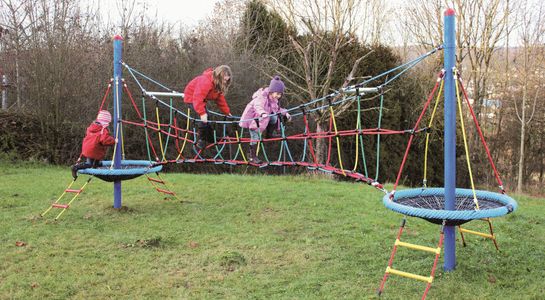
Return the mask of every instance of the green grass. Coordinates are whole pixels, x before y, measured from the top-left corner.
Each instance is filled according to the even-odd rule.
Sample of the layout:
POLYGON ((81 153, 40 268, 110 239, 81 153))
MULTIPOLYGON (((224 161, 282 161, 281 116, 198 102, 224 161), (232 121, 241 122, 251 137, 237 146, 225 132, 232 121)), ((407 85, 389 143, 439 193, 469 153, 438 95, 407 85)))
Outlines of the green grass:
MULTIPOLYGON (((39 165, 0 163, 0 202, 0 299, 157 299, 161 298, 248 299, 317 299, 375 299, 402 216, 383 207, 380 192, 366 185, 335 181, 315 176, 257 176, 168 174, 164 175, 180 200, 166 200, 142 178, 123 182, 123 210, 113 210, 112 184, 95 179, 58 222, 51 221, 58 209, 42 219, 37 216, 55 200, 70 181, 69 169, 39 165), (24 242, 25 246, 15 246, 18 241, 24 242)), ((520 208, 512 215, 492 220, 502 252, 496 252, 491 241, 474 236, 468 237, 469 247, 457 245, 457 270, 445 274, 440 266, 429 294, 429 299, 541 299, 545 293, 544 277, 545 199, 516 196, 520 208)), ((418 299, 424 290, 424 283, 391 275, 381 299, 418 299)), ((402 240, 429 246, 437 245, 439 227, 423 220, 410 218, 402 240)), ((428 276, 433 260, 432 255, 401 249, 394 263, 395 268, 428 276)), ((484 224, 471 222, 470 229, 484 228, 484 224)))

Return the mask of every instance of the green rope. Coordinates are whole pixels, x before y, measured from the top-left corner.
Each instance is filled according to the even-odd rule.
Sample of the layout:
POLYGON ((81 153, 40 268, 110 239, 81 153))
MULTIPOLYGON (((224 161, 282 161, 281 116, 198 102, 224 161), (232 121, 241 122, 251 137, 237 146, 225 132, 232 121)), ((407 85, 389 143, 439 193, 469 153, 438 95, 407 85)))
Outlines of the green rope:
POLYGON ((143 109, 143 118, 144 126, 146 141, 146 145, 148 157, 149 162, 150 161, 152 161, 151 156, 151 154, 149 144, 149 140, 147 126, 146 112, 145 97, 142 97, 143 109))
POLYGON ((173 100, 174 99, 170 98, 170 109, 169 124, 169 128, 166 141, 165 142, 164 153, 166 154, 168 150, 168 146, 171 132, 172 128, 173 118, 173 108, 172 104, 173 100))

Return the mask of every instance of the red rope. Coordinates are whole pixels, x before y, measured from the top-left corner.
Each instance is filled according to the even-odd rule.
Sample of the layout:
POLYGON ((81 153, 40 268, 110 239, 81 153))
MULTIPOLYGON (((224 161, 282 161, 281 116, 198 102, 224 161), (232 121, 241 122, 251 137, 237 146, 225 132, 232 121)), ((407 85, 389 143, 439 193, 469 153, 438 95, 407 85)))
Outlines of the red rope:
MULTIPOLYGON (((146 123, 151 123, 153 124, 150 125, 142 123, 134 122, 135 121, 122 120, 122 122, 127 124, 136 126, 141 127, 145 127, 152 131, 157 132, 159 131, 156 126, 154 127, 155 126, 151 126, 154 125, 152 122, 148 122, 146 123)), ((176 139, 183 140, 181 141, 186 140, 192 142, 192 141, 193 140, 184 138, 185 137, 178 136, 165 130, 161 129, 161 133, 169 136, 176 139)), ((148 137, 149 139, 149 134, 148 137)))
MULTIPOLYGON (((392 268, 393 260, 397 251, 397 246, 395 243, 388 262, 388 267, 392 268)), ((388 273, 385 272, 385 273, 382 280, 380 285, 379 292, 380 293, 383 291, 385 283, 388 277, 388 273)), ((405 218, 402 222, 402 224, 399 229, 398 232, 396 239, 397 240, 399 240, 403 232, 405 223, 405 218)))
POLYGON ((180 153, 179 141, 178 137, 178 133, 177 120, 176 115, 174 115, 174 126, 173 126, 175 130, 176 139, 175 140, 175 145, 178 153, 180 153))
MULTIPOLYGON (((316 156, 314 151, 312 143, 312 139, 307 137, 303 137, 306 139, 307 139, 310 153, 312 157, 314 164, 317 164, 316 156)), ((308 134, 310 131, 308 120, 306 114, 303 114, 303 118, 305 125, 305 132, 308 134)))
MULTIPOLYGON (((413 138, 414 138, 414 134, 411 134, 410 138, 409 139, 407 147, 405 151, 403 159, 399 170, 397 176, 393 189, 395 191, 399 183, 400 178, 409 153, 413 138)), ((420 123, 436 91, 438 86, 439 86, 440 80, 437 80, 435 85, 428 97, 428 98, 422 111, 413 129, 413 132, 417 130, 420 123)), ((440 79, 442 79, 442 75, 439 75, 440 79)))
POLYGON ((124 83, 124 87, 135 110, 139 118, 142 119, 142 115, 136 104, 130 91, 126 83, 124 83))
POLYGON ((101 104, 99 108, 99 111, 104 109, 103 108, 103 107, 105 103, 107 96, 108 95, 111 88, 111 84, 113 80, 110 80, 110 82, 107 87, 106 91, 103 97, 101 104))
POLYGON ((497 181, 502 192, 503 193, 505 193, 502 182, 499 176, 499 172, 498 172, 491 156, 491 154, 486 142, 478 121, 470 103, 465 89, 462 82, 461 78, 459 78, 460 85, 465 99, 471 114, 474 122, 478 131, 479 136, 487 154, 488 159, 492 167, 497 181))

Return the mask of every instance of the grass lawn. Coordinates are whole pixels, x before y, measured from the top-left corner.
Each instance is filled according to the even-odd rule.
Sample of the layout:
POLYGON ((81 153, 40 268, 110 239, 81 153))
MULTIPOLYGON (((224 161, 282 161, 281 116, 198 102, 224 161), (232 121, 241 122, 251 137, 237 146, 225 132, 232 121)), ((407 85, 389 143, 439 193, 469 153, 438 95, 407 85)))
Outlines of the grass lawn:
MULTIPOLYGON (((377 299, 376 292, 384 273, 402 216, 382 207, 382 193, 367 185, 336 181, 316 176, 257 176, 164 174, 179 200, 167 200, 143 178, 123 182, 123 210, 113 210, 113 185, 94 178, 84 192, 58 221, 52 221, 58 209, 43 218, 38 217, 60 194, 70 181, 69 168, 0 162, 0 254, 0 299, 158 299, 162 298, 247 299, 317 299, 377 299)), ((497 253, 491 241, 475 236, 468 236, 468 247, 457 246, 457 269, 446 274, 442 269, 442 257, 428 299, 543 299, 545 292, 545 199, 511 195, 519 202, 519 209, 513 214, 492 220, 501 251, 497 253)), ((424 291, 425 283, 392 275, 386 284, 382 299, 419 299, 424 291)), ((439 237, 439 226, 410 217, 402 241, 435 247, 439 237)), ((433 255, 401 248, 394 263, 396 269, 428 276, 433 262, 433 255)), ((485 222, 474 221, 468 224, 469 229, 484 230, 485 222)), ((82 183, 85 176, 81 175, 77 183, 82 183)))

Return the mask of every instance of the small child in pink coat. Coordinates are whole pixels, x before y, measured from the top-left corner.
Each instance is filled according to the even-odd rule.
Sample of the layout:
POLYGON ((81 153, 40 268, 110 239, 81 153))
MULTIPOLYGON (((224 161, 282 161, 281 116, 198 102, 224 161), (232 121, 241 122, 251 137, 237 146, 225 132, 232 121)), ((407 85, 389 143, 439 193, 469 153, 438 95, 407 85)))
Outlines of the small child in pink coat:
POLYGON ((249 157, 251 162, 258 163, 262 163, 257 156, 257 147, 256 145, 261 133, 265 132, 265 137, 269 138, 274 137, 274 131, 278 129, 279 124, 277 114, 279 113, 287 118, 291 121, 291 117, 287 110, 279 106, 279 100, 283 95, 285 89, 285 85, 282 81, 279 76, 275 76, 271 81, 268 87, 259 89, 253 94, 252 99, 247 105, 242 115, 239 124, 240 127, 249 129, 251 139, 249 151, 249 157))

